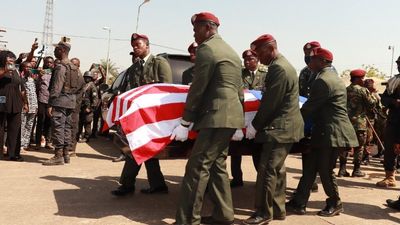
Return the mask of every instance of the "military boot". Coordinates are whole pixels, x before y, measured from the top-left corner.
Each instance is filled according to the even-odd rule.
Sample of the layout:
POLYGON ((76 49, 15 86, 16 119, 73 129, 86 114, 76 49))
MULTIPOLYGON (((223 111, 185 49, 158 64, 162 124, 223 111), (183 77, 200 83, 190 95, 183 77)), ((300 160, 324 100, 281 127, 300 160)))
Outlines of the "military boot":
POLYGON ((366 176, 366 174, 360 170, 360 163, 356 163, 355 165, 354 163, 354 168, 352 173, 352 177, 362 177, 366 176))
POLYGON ((70 159, 69 150, 67 149, 63 149, 63 153, 64 163, 69 164, 70 163, 70 159))
POLYGON ((55 153, 54 157, 50 158, 50 159, 43 162, 42 165, 50 166, 57 165, 64 165, 63 150, 61 149, 55 149, 55 153))
POLYGON ((347 172, 346 168, 346 164, 347 158, 344 159, 340 158, 340 167, 338 173, 338 177, 348 177, 350 176, 349 172, 347 172))
POLYGON ((386 176, 383 180, 376 183, 377 186, 380 187, 394 187, 396 186, 394 174, 394 171, 385 171, 386 176))
POLYGON ((364 153, 362 161, 363 165, 369 165, 370 163, 370 157, 369 153, 364 153))
POLYGON ((387 204, 390 208, 395 209, 400 211, 400 196, 398 200, 394 200, 388 199, 386 201, 387 204))

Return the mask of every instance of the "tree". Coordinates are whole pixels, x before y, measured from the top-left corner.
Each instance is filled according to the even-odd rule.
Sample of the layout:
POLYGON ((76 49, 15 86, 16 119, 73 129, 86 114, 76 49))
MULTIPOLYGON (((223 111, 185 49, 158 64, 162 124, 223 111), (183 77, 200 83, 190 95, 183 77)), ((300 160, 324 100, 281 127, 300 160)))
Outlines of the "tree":
MULTIPOLYGON (((108 75, 106 83, 109 84, 110 84, 115 80, 119 73, 118 72, 119 67, 116 67, 116 64, 110 60, 109 59, 108 68, 108 75)), ((106 60, 102 59, 100 62, 101 66, 106 70, 107 66, 107 64, 106 60)))
MULTIPOLYGON (((366 77, 371 78, 376 78, 383 79, 386 75, 386 74, 382 72, 377 68, 376 69, 375 65, 367 65, 363 64, 362 67, 366 72, 366 77)), ((351 70, 349 69, 345 69, 340 75, 341 78, 349 78, 351 70)))

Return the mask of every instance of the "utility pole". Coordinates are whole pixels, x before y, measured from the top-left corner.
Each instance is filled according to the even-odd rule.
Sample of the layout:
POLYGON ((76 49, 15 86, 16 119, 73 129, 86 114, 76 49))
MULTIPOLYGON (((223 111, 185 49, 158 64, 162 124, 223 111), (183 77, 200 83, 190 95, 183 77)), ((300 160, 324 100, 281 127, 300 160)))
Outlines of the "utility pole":
POLYGON ((44 22, 42 40, 42 45, 46 46, 45 47, 45 51, 44 56, 53 55, 53 4, 54 0, 47 0, 46 3, 46 8, 44 22))
POLYGON ((105 82, 109 81, 107 80, 109 76, 108 74, 109 72, 109 66, 110 62, 109 58, 110 46, 110 40, 111 28, 109 27, 103 27, 103 31, 104 30, 108 31, 108 43, 107 54, 106 63, 107 61, 106 68, 106 80, 105 82))
POLYGON ((137 34, 138 30, 139 24, 140 10, 142 5, 150 1, 151 0, 144 0, 144 2, 139 5, 138 10, 137 16, 136 27, 136 31, 135 31, 137 34))
POLYGON ((394 54, 395 47, 396 46, 392 45, 387 48, 390 50, 392 50, 392 55, 391 64, 390 79, 392 77, 393 73, 393 68, 394 54))

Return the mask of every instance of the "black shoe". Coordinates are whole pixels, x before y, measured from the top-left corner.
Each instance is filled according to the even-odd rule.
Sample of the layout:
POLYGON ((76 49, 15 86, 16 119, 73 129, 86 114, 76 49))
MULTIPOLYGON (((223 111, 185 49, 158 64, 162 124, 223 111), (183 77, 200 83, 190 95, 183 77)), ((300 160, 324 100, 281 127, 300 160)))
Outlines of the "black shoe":
POLYGON ((367 175, 365 173, 358 169, 359 170, 354 170, 352 173, 352 177, 364 177, 367 175))
POLYGON ((17 157, 11 157, 10 156, 9 161, 22 162, 25 160, 20 156, 15 156, 17 157))
POLYGON ((347 171, 347 170, 340 169, 338 173, 337 177, 350 177, 350 173, 348 172, 347 171))
POLYGON ((343 206, 344 205, 340 204, 336 206, 333 206, 327 205, 324 209, 319 212, 318 213, 319 216, 327 217, 331 217, 339 214, 345 210, 343 210, 343 206))
POLYGON ((244 184, 242 180, 231 180, 230 185, 231 188, 240 187, 242 187, 244 184))
POLYGON ((248 225, 265 225, 272 221, 272 218, 268 218, 264 216, 259 215, 258 213, 254 213, 252 216, 247 219, 243 221, 243 224, 248 225))
POLYGON ((293 201, 295 200, 292 200, 288 201, 285 205, 286 209, 289 211, 294 213, 298 215, 305 215, 306 213, 306 207, 300 205, 295 202, 293 201))
POLYGON ((276 215, 274 212, 273 220, 285 220, 286 218, 286 214, 284 214, 276 215))
POLYGON ((400 202, 399 198, 398 200, 395 200, 387 199, 386 202, 388 206, 389 207, 393 209, 399 210, 400 212, 400 202))
POLYGON ((311 189, 311 192, 315 192, 313 193, 318 192, 318 184, 315 182, 314 182, 311 189))
POLYGON ((112 195, 120 197, 125 196, 129 194, 133 194, 135 190, 135 188, 129 188, 122 186, 119 187, 115 190, 111 191, 111 193, 112 195))
POLYGON ((144 194, 157 194, 155 193, 167 194, 168 192, 168 187, 166 186, 160 186, 162 187, 152 188, 141 189, 140 192, 144 194))
POLYGON ((205 224, 220 225, 230 225, 234 223, 234 220, 230 221, 220 221, 216 220, 211 216, 207 216, 205 217, 201 217, 201 224, 205 224))
POLYGON ((126 158, 124 154, 122 154, 112 160, 112 162, 118 162, 125 161, 125 157, 126 158))

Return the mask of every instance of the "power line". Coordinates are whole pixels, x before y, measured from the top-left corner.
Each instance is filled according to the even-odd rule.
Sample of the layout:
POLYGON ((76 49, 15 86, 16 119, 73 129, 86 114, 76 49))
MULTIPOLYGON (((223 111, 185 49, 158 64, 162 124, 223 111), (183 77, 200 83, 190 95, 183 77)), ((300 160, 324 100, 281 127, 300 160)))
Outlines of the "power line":
MULTIPOLYGON (((67 34, 53 33, 53 35, 60 36, 66 36, 70 37, 86 39, 97 40, 108 40, 107 38, 98 37, 94 36, 89 36, 79 35, 67 34)), ((25 29, 16 28, 8 27, 4 27, 5 29, 17 31, 21 32, 34 33, 38 34, 42 34, 43 32, 25 29)), ((150 43, 150 45, 151 45, 167 49, 186 53, 186 50, 179 49, 177 48, 171 47, 164 45, 154 43, 150 43)), ((129 42, 130 40, 131 39, 112 38, 109 40, 118 41, 125 42, 129 42)))

